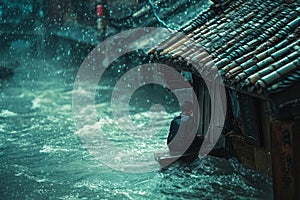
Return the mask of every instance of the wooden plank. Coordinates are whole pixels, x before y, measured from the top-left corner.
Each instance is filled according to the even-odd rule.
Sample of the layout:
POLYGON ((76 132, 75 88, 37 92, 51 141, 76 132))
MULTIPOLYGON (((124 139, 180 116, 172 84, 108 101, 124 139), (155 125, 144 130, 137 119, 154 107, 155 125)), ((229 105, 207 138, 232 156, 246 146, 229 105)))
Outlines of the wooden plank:
POLYGON ((261 108, 260 106, 261 114, 261 126, 262 130, 261 134, 262 138, 262 145, 259 147, 255 147, 254 150, 255 159, 256 169, 257 170, 261 172, 266 173, 270 176, 272 176, 271 156, 270 131, 271 127, 270 126, 270 117, 267 115, 266 110, 266 106, 262 101, 264 100, 261 100, 261 108))
POLYGON ((292 121, 272 121, 271 142, 272 163, 273 177, 273 181, 274 199, 295 199, 295 170, 294 165, 295 159, 293 149, 294 145, 293 130, 295 123, 292 121))
POLYGON ((258 99, 244 94, 239 94, 239 101, 241 112, 242 121, 243 133, 247 135, 248 139, 254 139, 257 146, 261 146, 262 145, 261 138, 261 132, 262 134, 261 127, 261 121, 260 117, 261 117, 260 103, 258 99))
POLYGON ((297 118, 294 125, 293 132, 293 148, 294 160, 295 178, 295 188, 296 190, 295 199, 300 199, 300 118, 297 118))
POLYGON ((238 161, 246 165, 248 165, 254 168, 255 168, 254 148, 254 145, 248 143, 244 140, 241 138, 237 137, 233 137, 231 138, 233 147, 233 152, 238 161))

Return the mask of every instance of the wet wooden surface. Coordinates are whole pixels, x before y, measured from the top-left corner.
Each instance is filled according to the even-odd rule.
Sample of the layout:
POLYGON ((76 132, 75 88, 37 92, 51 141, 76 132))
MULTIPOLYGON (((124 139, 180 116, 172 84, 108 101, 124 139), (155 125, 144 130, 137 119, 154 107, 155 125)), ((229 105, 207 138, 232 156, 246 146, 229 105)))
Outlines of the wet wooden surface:
POLYGON ((299 155, 295 154, 294 150, 296 149, 295 145, 300 141, 295 140, 297 135, 296 130, 297 124, 292 121, 273 121, 272 124, 271 136, 272 156, 273 179, 274 197, 276 199, 296 199, 296 190, 299 190, 300 186, 296 183, 300 181, 297 180, 295 175, 299 173, 295 162, 299 162, 299 155))

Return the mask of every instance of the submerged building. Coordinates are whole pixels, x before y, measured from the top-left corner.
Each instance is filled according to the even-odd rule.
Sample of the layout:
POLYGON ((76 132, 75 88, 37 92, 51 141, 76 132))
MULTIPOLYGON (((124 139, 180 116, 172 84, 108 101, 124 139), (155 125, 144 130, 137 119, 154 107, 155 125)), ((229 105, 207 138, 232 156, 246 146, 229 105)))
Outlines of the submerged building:
MULTIPOLYGON (((186 37, 179 37, 175 34, 148 52, 154 61, 166 63, 181 72, 192 74, 192 85, 198 99, 200 109, 199 118, 199 132, 204 133, 211 127, 218 129, 223 128, 223 136, 226 140, 220 143, 241 162, 250 166, 273 177, 274 187, 274 198, 279 199, 300 199, 300 154, 299 150, 300 138, 300 96, 298 92, 300 88, 300 66, 299 62, 300 46, 300 6, 299 1, 279 0, 275 1, 267 0, 214 0, 210 8, 182 27, 177 32, 185 33, 186 37), (227 108, 225 126, 221 125, 216 121, 211 122, 212 116, 217 116, 217 112, 212 114, 212 107, 216 102, 211 102, 211 94, 208 90, 206 83, 218 84, 213 76, 202 77, 198 70, 209 73, 212 67, 217 68, 219 73, 226 88, 227 102, 227 108), (197 60, 205 65, 195 69, 187 60, 197 60), (205 53, 190 47, 189 41, 205 50, 205 53)), ((88 52, 101 41, 99 28, 104 27, 99 25, 99 18, 107 21, 106 36, 131 28, 147 26, 160 26, 146 1, 127 1, 123 0, 115 1, 49 1, 31 1, 13 2, 8 6, 7 2, 1 1, 0 10, 1 35, 5 42, 18 38, 26 40, 33 37, 32 44, 33 48, 37 54, 42 52, 49 47, 56 56, 66 55, 67 59, 78 57, 79 63, 88 52), (119 10, 117 6, 109 6, 116 9, 111 13, 103 17, 102 2, 109 4, 118 3, 122 4, 122 8, 131 7, 135 12, 127 13, 119 10), (69 50, 66 54, 65 48, 69 50)), ((175 1, 172 9, 165 10, 162 14, 187 22, 188 18, 183 11, 196 12, 200 4, 187 5, 182 1, 175 1)), ((0 68, 0 78, 12 75, 12 69, 0 68)), ((3 60, 4 65, 18 65, 13 61, 3 60)))
MULTIPOLYGON (((300 6, 299 1, 286 1, 282 0, 272 1, 255 0, 219 1, 215 0, 213 5, 206 11, 184 26, 178 31, 184 33, 186 37, 180 37, 176 34, 155 47, 148 52, 157 62, 164 62, 180 71, 193 73, 193 87, 198 99, 200 109, 199 120, 200 132, 206 132, 210 123, 214 123, 214 119, 210 120, 212 114, 211 107, 217 102, 211 102, 211 94, 207 91, 206 83, 215 81, 213 76, 202 77, 198 72, 208 72, 216 66, 226 88, 228 108, 223 132, 226 138, 226 148, 234 154, 241 162, 249 165, 262 172, 268 173, 273 176, 274 198, 279 199, 299 199, 300 177, 300 153, 298 147, 300 143, 300 97, 299 93, 300 85, 300 61, 299 57, 300 51, 300 6), (199 46, 203 47, 208 53, 208 55, 190 46, 190 41, 199 46), (205 65, 196 69, 188 60, 197 60, 205 65)), ((219 124, 212 124, 212 128, 219 124)))

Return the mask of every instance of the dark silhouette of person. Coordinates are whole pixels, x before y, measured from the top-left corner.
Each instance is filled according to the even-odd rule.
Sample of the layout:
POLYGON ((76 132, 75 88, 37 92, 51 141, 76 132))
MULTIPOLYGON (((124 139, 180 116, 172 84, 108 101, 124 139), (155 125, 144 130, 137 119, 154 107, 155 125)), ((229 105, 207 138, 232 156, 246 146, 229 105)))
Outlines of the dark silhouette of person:
POLYGON ((199 135, 196 134, 197 130, 193 117, 192 118, 193 112, 193 103, 189 101, 186 101, 182 104, 181 109, 181 114, 173 119, 171 122, 170 127, 169 134, 167 140, 167 144, 171 154, 176 154, 180 155, 185 154, 198 154, 200 148, 203 141, 203 137, 199 135))

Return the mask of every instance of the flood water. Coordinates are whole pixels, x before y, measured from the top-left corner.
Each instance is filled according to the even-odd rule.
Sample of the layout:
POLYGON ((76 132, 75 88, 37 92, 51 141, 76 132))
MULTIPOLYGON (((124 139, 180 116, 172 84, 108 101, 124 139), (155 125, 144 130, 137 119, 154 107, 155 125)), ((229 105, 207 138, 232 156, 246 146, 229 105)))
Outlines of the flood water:
MULTIPOLYGON (((106 161, 95 159, 78 134, 74 122, 72 110, 72 98, 74 82, 78 67, 71 65, 63 66, 54 59, 40 59, 29 56, 22 60, 19 67, 15 68, 14 76, 7 80, 1 80, 0 95, 0 199, 158 199, 272 199, 272 183, 270 178, 241 165, 234 159, 227 160, 209 156, 189 164, 181 164, 176 163, 164 171, 160 170, 153 157, 147 159, 147 163, 152 166, 152 170, 138 171, 122 170, 122 166, 133 161, 138 165, 144 154, 151 155, 164 148, 170 121, 175 114, 176 110, 164 116, 164 120, 154 123, 159 133, 149 136, 126 134, 115 125, 111 115, 111 105, 106 93, 110 93, 112 88, 99 85, 99 92, 105 95, 99 95, 96 107, 99 118, 99 122, 105 129, 104 137, 109 141, 102 154, 106 161), (108 157, 114 155, 114 150, 107 147, 116 146, 128 153, 121 158, 120 166, 111 166, 108 157)), ((133 108, 133 117, 137 119, 140 127, 147 126, 150 113, 140 108, 133 108)), ((144 98, 140 99, 136 101, 148 101, 144 98)), ((110 77, 106 77, 109 83, 110 77)))

